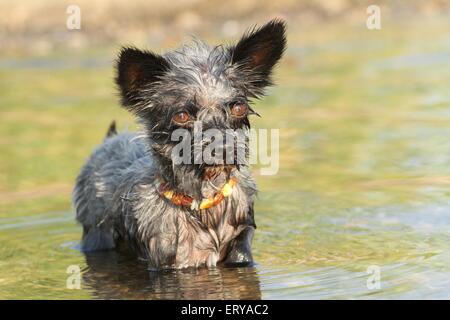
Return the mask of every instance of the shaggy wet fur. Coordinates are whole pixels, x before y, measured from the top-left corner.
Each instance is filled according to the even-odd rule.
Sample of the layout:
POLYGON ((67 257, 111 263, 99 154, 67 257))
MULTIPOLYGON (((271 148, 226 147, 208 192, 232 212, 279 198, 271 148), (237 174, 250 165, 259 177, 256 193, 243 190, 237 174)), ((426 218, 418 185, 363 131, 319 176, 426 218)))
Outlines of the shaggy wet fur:
POLYGON ((248 105, 253 98, 261 98, 266 87, 271 84, 271 71, 281 57, 285 48, 285 27, 282 21, 274 20, 262 27, 249 32, 234 46, 227 47, 221 46, 211 47, 200 41, 161 56, 151 52, 128 47, 121 51, 117 64, 117 83, 121 94, 123 106, 136 115, 143 129, 142 133, 136 134, 125 132, 117 134, 114 125, 110 128, 103 144, 96 149, 81 171, 77 179, 73 197, 76 217, 83 227, 82 249, 86 251, 120 248, 131 249, 148 261, 151 268, 180 268, 205 265, 212 266, 220 263, 244 265, 252 263, 251 244, 255 227, 253 207, 256 189, 247 164, 236 158, 231 165, 180 164, 175 166, 170 155, 178 141, 171 141, 171 133, 179 127, 193 132, 193 121, 201 122, 203 130, 214 128, 224 133, 228 129, 247 130, 250 126, 248 117, 255 113, 249 106, 245 117, 234 117, 229 108, 237 103, 248 105), (215 206, 205 210, 193 210, 175 205, 160 195, 159 186, 162 181, 175 191, 197 199, 212 197, 233 175, 238 181, 231 195, 215 206), (193 120, 180 125, 173 120, 175 115, 180 112, 187 112, 193 120))

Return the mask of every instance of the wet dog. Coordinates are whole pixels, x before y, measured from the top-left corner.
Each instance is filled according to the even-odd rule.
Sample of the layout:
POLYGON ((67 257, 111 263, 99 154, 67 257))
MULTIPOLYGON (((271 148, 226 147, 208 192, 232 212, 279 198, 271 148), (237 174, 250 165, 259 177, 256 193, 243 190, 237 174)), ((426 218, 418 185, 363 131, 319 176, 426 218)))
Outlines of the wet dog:
POLYGON ((118 58, 116 82, 119 88, 123 106, 136 116, 143 129, 143 134, 117 133, 113 124, 103 143, 96 148, 78 176, 73 194, 76 218, 83 227, 82 250, 89 251, 122 248, 133 251, 148 261, 150 267, 157 269, 214 266, 220 263, 232 265, 252 265, 251 243, 255 228, 253 208, 256 188, 248 167, 248 139, 239 140, 237 132, 246 132, 250 128, 249 117, 255 113, 250 106, 252 100, 262 97, 266 88, 272 84, 271 76, 273 68, 282 56, 286 45, 284 21, 273 20, 265 25, 247 32, 236 45, 211 47, 199 41, 163 55, 130 47, 122 49, 118 58), (218 136, 226 141, 210 152, 213 161, 205 161, 204 152, 213 141, 218 142, 218 136), (194 131, 199 125, 203 131, 213 131, 215 135, 199 135, 194 131), (182 154, 182 161, 175 161, 174 156, 182 154))

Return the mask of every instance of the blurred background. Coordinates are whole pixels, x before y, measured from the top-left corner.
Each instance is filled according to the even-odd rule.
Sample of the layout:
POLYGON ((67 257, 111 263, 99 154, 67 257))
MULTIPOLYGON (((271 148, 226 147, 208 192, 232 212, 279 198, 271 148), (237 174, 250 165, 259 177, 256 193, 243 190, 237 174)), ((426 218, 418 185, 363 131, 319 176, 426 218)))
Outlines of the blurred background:
POLYGON ((450 1, 393 0, 389 1, 232 0, 226 1, 180 0, 176 1, 144 0, 113 1, 99 0, 24 0, 14 1, 0 0, 0 298, 144 298, 307 298, 450 298, 450 31, 450 1), (82 229, 75 223, 70 196, 76 175, 94 146, 101 142, 111 120, 115 119, 120 129, 137 130, 132 117, 121 108, 113 81, 115 56, 122 45, 133 45, 160 53, 173 49, 195 37, 207 40, 211 45, 236 42, 243 32, 274 17, 286 19, 288 26, 288 50, 275 74, 277 84, 264 99, 255 103, 255 108, 262 117, 253 119, 254 127, 280 129, 280 170, 276 176, 260 176, 257 165, 254 171, 260 190, 256 206, 257 233, 254 242, 255 268, 193 271, 150 275, 133 260, 109 254, 86 256, 77 249, 82 229), (81 290, 70 290, 66 288, 67 268, 70 264, 80 266, 83 276, 81 290), (381 12, 381 30, 369 30, 366 25, 368 5, 379 5, 381 12), (81 11, 81 30, 67 30, 68 5, 77 5, 81 11), (381 284, 379 289, 367 285, 369 265, 379 267, 381 284))

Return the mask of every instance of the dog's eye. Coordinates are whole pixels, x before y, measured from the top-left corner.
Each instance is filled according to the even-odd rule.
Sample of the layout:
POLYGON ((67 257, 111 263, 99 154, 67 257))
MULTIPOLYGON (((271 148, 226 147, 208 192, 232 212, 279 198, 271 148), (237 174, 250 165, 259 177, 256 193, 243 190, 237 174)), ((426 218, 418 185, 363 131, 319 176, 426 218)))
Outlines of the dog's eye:
POLYGON ((183 124, 189 121, 190 119, 190 117, 188 113, 184 111, 176 113, 173 117, 173 119, 176 123, 183 124))
POLYGON ((248 105, 242 102, 236 102, 231 105, 231 113, 233 116, 240 117, 247 115, 248 111, 248 105))

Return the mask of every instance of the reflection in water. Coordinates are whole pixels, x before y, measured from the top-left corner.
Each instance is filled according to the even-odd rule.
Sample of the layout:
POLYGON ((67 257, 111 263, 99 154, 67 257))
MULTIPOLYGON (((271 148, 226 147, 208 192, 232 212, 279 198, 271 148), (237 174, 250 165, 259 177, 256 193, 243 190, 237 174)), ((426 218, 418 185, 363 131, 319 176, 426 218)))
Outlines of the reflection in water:
POLYGON ((95 298, 104 299, 261 299, 260 284, 256 269, 252 267, 240 268, 231 268, 219 267, 211 269, 204 268, 198 269, 173 270, 161 271, 148 271, 145 261, 136 261, 136 257, 113 251, 86 253, 87 268, 83 273, 83 286, 89 288, 95 298))

